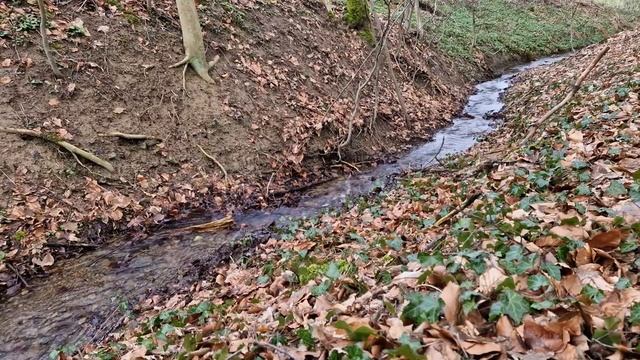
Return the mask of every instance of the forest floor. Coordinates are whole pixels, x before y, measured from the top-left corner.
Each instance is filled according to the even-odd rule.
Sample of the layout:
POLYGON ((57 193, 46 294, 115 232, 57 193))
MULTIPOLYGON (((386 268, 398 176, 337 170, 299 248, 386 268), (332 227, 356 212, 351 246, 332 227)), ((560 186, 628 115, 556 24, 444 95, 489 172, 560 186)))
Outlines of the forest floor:
MULTIPOLYGON (((16 294, 32 276, 44 276, 59 257, 72 256, 120 234, 141 239, 156 225, 186 217, 191 209, 205 209, 221 215, 295 200, 295 188, 369 167, 405 150, 443 126, 460 110, 473 82, 514 61, 598 42, 626 25, 615 12, 596 6, 581 6, 577 11, 575 30, 562 32, 559 26, 573 10, 552 5, 529 5, 512 19, 526 19, 512 26, 521 30, 537 24, 543 36, 532 36, 526 48, 509 47, 515 39, 491 37, 489 29, 480 34, 477 52, 463 50, 468 38, 455 39, 455 27, 438 34, 442 46, 417 41, 397 28, 390 33, 391 62, 407 109, 407 119, 403 116, 388 69, 379 75, 377 97, 373 86, 367 87, 356 118, 353 139, 338 157, 336 149, 346 137, 356 85, 366 74, 361 68, 371 48, 364 35, 345 26, 339 8, 335 16, 329 16, 321 2, 202 1, 199 7, 209 56, 219 55, 221 59, 212 71, 216 82, 209 86, 187 71, 186 86, 183 90, 181 69, 166 69, 183 57, 179 25, 173 0, 155 1, 153 15, 147 12, 142 1, 97 0, 93 1, 72 0, 63 3, 49 2, 49 34, 57 61, 65 76, 54 80, 42 54, 38 29, 38 13, 34 1, 1 2, 0 15, 0 128, 32 129, 59 140, 65 140, 110 162, 116 168, 112 173, 76 157, 48 141, 0 132, 0 245, 0 288, 5 295, 16 294), (129 140, 108 136, 112 131, 148 135, 147 140, 129 140), (218 160, 228 177, 199 148, 218 160)), ((487 15, 517 9, 503 1, 488 0, 487 15)), ((469 13, 452 7, 451 16, 467 31, 469 13)))
POLYGON ((412 359, 508 358, 563 359, 604 358, 617 359, 640 354, 640 261, 640 58, 639 30, 619 34, 602 45, 590 46, 556 64, 523 73, 508 93, 505 125, 466 153, 449 158, 433 170, 408 176, 387 192, 354 201, 354 205, 311 219, 302 219, 239 260, 213 268, 210 277, 169 298, 152 297, 135 309, 140 312, 98 349, 87 347, 82 352, 105 359, 166 358, 212 359, 289 358, 367 359, 385 356, 412 359), (567 105, 541 124, 538 119, 567 95, 580 74, 606 46, 611 47, 567 105), (524 137, 531 128, 538 130, 533 137, 524 137))

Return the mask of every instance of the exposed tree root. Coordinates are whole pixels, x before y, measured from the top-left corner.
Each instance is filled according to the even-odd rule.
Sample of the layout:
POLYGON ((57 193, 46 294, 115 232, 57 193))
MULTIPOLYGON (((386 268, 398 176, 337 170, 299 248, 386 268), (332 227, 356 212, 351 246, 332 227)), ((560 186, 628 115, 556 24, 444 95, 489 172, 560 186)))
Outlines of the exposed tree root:
POLYGON ((228 186, 229 182, 228 174, 227 172, 221 163, 214 157, 209 154, 199 145, 196 145, 199 149, 207 158, 211 160, 220 168, 224 175, 225 179, 225 181, 228 186))
POLYGON ((139 134, 132 134, 119 132, 115 131, 116 132, 111 132, 103 134, 99 134, 100 137, 117 137, 128 140, 155 140, 164 141, 164 139, 162 138, 149 135, 139 134))
POLYGON ((0 132, 35 137, 54 143, 64 148, 73 154, 78 155, 106 169, 111 172, 114 172, 114 167, 110 163, 106 161, 101 159, 95 155, 89 152, 79 148, 65 141, 58 140, 52 137, 42 133, 32 130, 27 129, 9 128, 0 128, 0 132))

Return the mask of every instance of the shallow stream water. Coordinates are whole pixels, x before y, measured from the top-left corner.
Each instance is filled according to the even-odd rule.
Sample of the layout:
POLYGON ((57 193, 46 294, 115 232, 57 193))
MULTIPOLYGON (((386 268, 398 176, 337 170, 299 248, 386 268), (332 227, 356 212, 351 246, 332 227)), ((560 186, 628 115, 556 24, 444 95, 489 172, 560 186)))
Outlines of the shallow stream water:
MULTIPOLYGON (((461 117, 455 119, 451 125, 437 133, 432 140, 416 148, 393 163, 383 164, 360 174, 322 184, 305 192, 297 206, 245 213, 234 219, 241 229, 208 234, 179 233, 169 230, 161 232, 141 241, 114 241, 102 248, 76 259, 61 261, 49 277, 33 283, 28 293, 15 296, 0 306, 0 359, 46 359, 51 351, 67 344, 81 344, 101 339, 116 327, 122 315, 119 305, 127 302, 134 303, 153 290, 184 285, 179 283, 190 264, 213 259, 221 259, 225 249, 249 235, 292 217, 305 217, 317 215, 326 209, 342 205, 347 199, 368 193, 406 171, 426 169, 433 162, 436 155, 441 157, 468 149, 483 135, 495 128, 496 122, 493 116, 503 108, 502 95, 517 74, 525 70, 556 62, 563 57, 549 57, 513 68, 498 78, 476 85, 474 94, 470 97, 461 117)), ((185 226, 212 220, 202 217, 180 224, 185 226)))

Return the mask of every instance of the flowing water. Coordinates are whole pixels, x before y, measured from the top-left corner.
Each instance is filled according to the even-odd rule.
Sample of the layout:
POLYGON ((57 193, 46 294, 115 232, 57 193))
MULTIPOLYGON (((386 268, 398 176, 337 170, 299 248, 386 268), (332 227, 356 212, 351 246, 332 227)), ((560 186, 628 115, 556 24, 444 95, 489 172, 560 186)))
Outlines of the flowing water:
MULTIPOLYGON (((119 305, 140 300, 151 290, 184 285, 179 283, 187 269, 194 269, 189 265, 212 259, 221 259, 231 244, 242 241, 245 237, 291 217, 304 217, 317 215, 325 209, 340 206, 348 198, 366 194, 403 172, 427 168, 437 155, 442 156, 466 150, 476 142, 478 137, 491 131, 496 125, 491 115, 500 111, 504 105, 501 96, 519 72, 558 61, 563 57, 550 57, 511 69, 500 77, 477 85, 464 110, 464 116, 454 120, 451 126, 437 133, 432 140, 400 158, 397 162, 381 165, 367 172, 323 184, 305 192, 297 206, 245 213, 234 220, 241 225, 241 230, 231 230, 208 234, 179 233, 169 230, 155 234, 147 239, 138 241, 114 241, 102 248, 79 258, 60 262, 49 277, 33 284, 28 293, 12 297, 5 303, 0 305, 0 359, 32 359, 47 358, 49 352, 67 344, 80 344, 101 339, 117 325, 122 314, 119 305)), ((201 217, 180 225, 184 226, 211 220, 201 217)))

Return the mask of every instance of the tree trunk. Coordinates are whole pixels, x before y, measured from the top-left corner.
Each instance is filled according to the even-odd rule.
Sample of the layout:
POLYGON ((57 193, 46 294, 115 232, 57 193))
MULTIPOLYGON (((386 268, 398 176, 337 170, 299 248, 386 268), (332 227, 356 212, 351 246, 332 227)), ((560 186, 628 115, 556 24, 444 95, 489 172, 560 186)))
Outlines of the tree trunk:
POLYGON ((43 45, 43 49, 47 60, 54 76, 60 78, 63 76, 57 66, 53 57, 50 52, 47 34, 46 31, 46 21, 47 23, 46 10, 44 0, 38 0, 38 4, 41 18, 40 25, 40 31, 42 39, 43 45))
POLYGON ((185 50, 185 58, 170 67, 175 67, 183 65, 190 65, 202 79, 208 82, 214 82, 208 73, 209 68, 215 64, 217 57, 211 63, 207 63, 205 55, 205 51, 202 32, 200 25, 196 6, 194 0, 176 0, 182 32, 183 42, 185 50))

